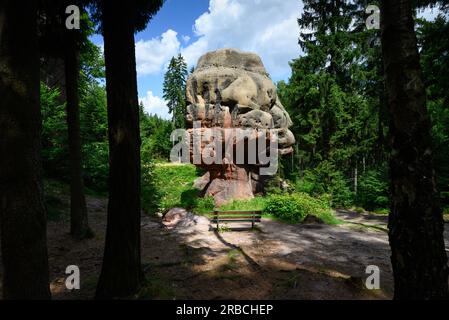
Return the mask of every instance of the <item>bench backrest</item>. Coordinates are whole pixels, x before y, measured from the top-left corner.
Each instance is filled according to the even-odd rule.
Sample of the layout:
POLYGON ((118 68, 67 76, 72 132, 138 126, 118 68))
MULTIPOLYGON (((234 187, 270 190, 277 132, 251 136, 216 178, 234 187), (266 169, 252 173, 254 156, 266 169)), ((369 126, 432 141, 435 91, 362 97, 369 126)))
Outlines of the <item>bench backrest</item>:
POLYGON ((224 211, 216 210, 209 215, 212 217, 213 222, 220 221, 251 221, 260 222, 260 220, 262 216, 262 211, 258 210, 250 211, 234 210, 236 211, 224 211))

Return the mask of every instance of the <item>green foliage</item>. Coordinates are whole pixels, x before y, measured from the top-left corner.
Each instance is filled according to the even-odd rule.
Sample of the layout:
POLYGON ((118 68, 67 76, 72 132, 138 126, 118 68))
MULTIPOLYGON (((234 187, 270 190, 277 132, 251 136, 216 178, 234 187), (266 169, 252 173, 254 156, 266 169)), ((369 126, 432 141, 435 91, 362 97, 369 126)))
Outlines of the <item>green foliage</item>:
POLYGON ((63 221, 68 219, 70 214, 69 211, 70 206, 69 201, 67 194, 69 194, 69 189, 68 185, 56 180, 52 179, 44 179, 43 183, 44 191, 44 204, 46 208, 47 216, 48 221, 63 221))
POLYGON ((308 215, 310 215, 318 217, 327 223, 332 224, 338 223, 338 220, 334 216, 330 208, 325 202, 310 196, 304 193, 295 193, 291 195, 274 195, 269 197, 266 202, 264 213, 271 215, 285 221, 292 223, 297 223, 302 221, 308 215))
POLYGON ((447 15, 440 15, 432 22, 423 20, 419 20, 417 31, 418 39, 421 50, 420 55, 422 68, 427 89, 427 105, 432 124, 431 132, 433 140, 434 156, 434 162, 437 179, 437 185, 440 193, 443 206, 449 206, 449 102, 449 76, 447 71, 449 68, 449 60, 447 56, 449 45, 449 40, 447 36, 449 32, 449 20, 447 15))
MULTIPOLYGON (((99 82, 104 75, 104 63, 100 48, 86 39, 81 45, 80 63, 81 65, 79 85, 80 106, 80 133, 82 144, 82 153, 83 175, 85 186, 97 192, 105 192, 107 188, 108 167, 107 116, 107 108, 105 87, 99 82)), ((42 120, 42 153, 44 173, 45 176, 59 179, 65 181, 69 180, 67 122, 65 104, 58 88, 52 88, 41 82, 40 93, 42 120)))
POLYGON ((177 57, 173 57, 170 62, 167 71, 164 76, 163 91, 163 96, 167 103, 169 110, 173 118, 173 123, 176 128, 185 128, 186 103, 185 99, 186 79, 188 74, 187 65, 181 54, 177 57))
POLYGON ((326 197, 332 207, 348 207, 352 205, 353 201, 353 193, 350 189, 348 181, 340 171, 330 161, 323 161, 315 168, 310 170, 306 170, 303 177, 297 181, 296 186, 298 192, 304 192, 317 197, 321 196, 326 197))
POLYGON ((68 171, 68 142, 65 104, 60 101, 60 91, 56 88, 50 88, 41 82, 40 87, 40 97, 42 120, 42 131, 41 136, 43 165, 44 171, 47 176, 67 178, 69 174, 68 171))
POLYGON ((162 212, 174 207, 183 207, 186 203, 188 207, 195 205, 197 196, 194 188, 193 187, 193 181, 197 178, 196 169, 193 165, 184 165, 168 163, 156 163, 153 169, 154 175, 154 185, 160 194, 159 210, 162 212))
POLYGON ((379 209, 375 209, 373 212, 380 215, 389 215, 390 211, 390 209, 386 208, 383 208, 379 209))
POLYGON ((196 206, 193 211, 196 213, 201 214, 207 214, 214 210, 215 206, 214 200, 213 197, 206 197, 202 198, 197 198, 196 205, 196 206))
POLYGON ((161 118, 156 115, 148 115, 143 110, 142 104, 140 107, 141 112, 140 113, 141 138, 142 142, 141 147, 142 155, 142 159, 151 159, 163 161, 168 161, 170 157, 170 152, 172 148, 172 144, 170 137, 174 127, 172 122, 161 118))
POLYGON ((109 169, 109 150, 107 140, 102 142, 93 142, 83 145, 84 163, 83 161, 84 169, 84 177, 86 186, 87 186, 97 191, 107 191, 107 181, 109 169))
POLYGON ((163 192, 159 189, 158 184, 158 178, 156 169, 156 165, 153 160, 142 161, 141 170, 141 204, 142 208, 146 213, 150 214, 154 214, 158 212, 160 208, 160 203, 163 196, 163 192))
POLYGON ((297 199, 289 195, 276 195, 269 198, 266 205, 264 212, 289 222, 295 222, 293 223, 301 222, 305 218, 306 214, 304 209, 297 200, 297 199))
POLYGON ((252 199, 246 200, 235 200, 227 204, 220 206, 220 210, 230 210, 228 211, 237 210, 247 211, 258 210, 264 210, 264 209, 266 205, 266 198, 261 196, 257 196, 252 199))
POLYGON ((293 122, 291 129, 296 138, 297 143, 294 147, 294 153, 291 157, 282 159, 283 176, 293 181, 298 191, 307 193, 315 197, 326 196, 334 207, 348 207, 354 203, 353 185, 355 169, 364 166, 373 170, 386 161, 385 135, 388 119, 384 104, 383 70, 380 46, 373 45, 371 40, 378 36, 377 31, 365 29, 364 4, 359 2, 317 0, 305 0, 302 14, 298 21, 301 30, 299 42, 305 54, 291 62, 292 74, 288 82, 278 82, 279 97, 289 113, 293 122))
POLYGON ((108 155, 109 151, 108 143, 107 122, 107 108, 105 88, 92 78, 85 78, 90 80, 83 83, 80 102, 80 124, 82 144, 84 176, 85 185, 90 188, 97 191, 103 192, 107 190, 107 183, 109 168, 109 159, 108 155))
POLYGON ((364 208, 371 211, 375 209, 384 208, 388 207, 389 203, 388 192, 388 185, 387 178, 381 174, 381 172, 373 170, 369 170, 364 174, 360 177, 358 189, 357 202, 360 205, 364 208))
MULTIPOLYGON (((133 21, 134 27, 134 31, 137 32, 143 31, 151 20, 161 8, 165 0, 138 0, 128 3, 128 8, 132 10, 133 21)), ((103 28, 102 24, 103 22, 102 1, 96 1, 86 0, 90 12, 93 20, 97 26, 97 30, 100 34, 103 28)))
POLYGON ((361 213, 365 212, 365 209, 361 207, 357 207, 353 208, 354 211, 358 213, 361 213))

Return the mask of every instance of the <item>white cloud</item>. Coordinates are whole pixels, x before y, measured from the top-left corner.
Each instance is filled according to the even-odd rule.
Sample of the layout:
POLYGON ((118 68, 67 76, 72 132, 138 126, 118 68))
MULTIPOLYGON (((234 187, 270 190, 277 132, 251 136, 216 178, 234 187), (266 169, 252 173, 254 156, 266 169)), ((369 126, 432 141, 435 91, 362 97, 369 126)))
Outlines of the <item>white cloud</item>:
POLYGON ((419 18, 423 18, 429 21, 434 21, 439 14, 441 14, 445 15, 444 11, 441 10, 437 7, 434 8, 428 7, 425 8, 417 11, 417 17, 419 18))
MULTIPOLYGON (((137 72, 139 76, 150 75, 162 76, 171 58, 181 52, 189 66, 196 65, 198 58, 209 51, 229 47, 254 52, 260 55, 267 70, 274 79, 287 79, 291 71, 288 63, 293 59, 299 56, 301 52, 298 43, 299 30, 297 19, 302 9, 302 0, 210 0, 208 10, 196 19, 193 27, 194 37, 179 35, 176 31, 169 29, 159 37, 148 40, 141 40, 136 43, 136 50, 137 72)), ((148 113, 157 114, 163 118, 170 119, 165 101, 158 96, 154 96, 152 91, 148 91, 146 97, 139 99, 144 103, 145 109, 148 113)))
POLYGON ((157 96, 153 95, 153 91, 148 91, 146 97, 140 98, 139 101, 143 104, 145 112, 149 114, 156 114, 161 117, 165 119, 171 119, 171 115, 169 114, 169 110, 167 106, 167 102, 163 99, 157 96))
POLYGON ((253 51, 260 55, 269 73, 273 76, 284 76, 290 72, 289 61, 299 56, 300 50, 298 43, 299 29, 297 21, 302 5, 302 1, 292 0, 287 1, 271 0, 210 0, 208 12, 203 13, 195 22, 194 31, 198 39, 182 50, 182 53, 190 65, 194 65, 202 54, 208 51, 226 47, 233 47, 248 51, 253 51))
POLYGON ((190 40, 191 39, 190 36, 186 35, 185 35, 183 36, 182 37, 182 38, 185 44, 187 44, 190 40))
POLYGON ((159 37, 148 40, 141 40, 136 43, 136 62, 138 75, 158 74, 161 72, 168 61, 179 52, 180 43, 177 37, 177 32, 169 29, 159 37))

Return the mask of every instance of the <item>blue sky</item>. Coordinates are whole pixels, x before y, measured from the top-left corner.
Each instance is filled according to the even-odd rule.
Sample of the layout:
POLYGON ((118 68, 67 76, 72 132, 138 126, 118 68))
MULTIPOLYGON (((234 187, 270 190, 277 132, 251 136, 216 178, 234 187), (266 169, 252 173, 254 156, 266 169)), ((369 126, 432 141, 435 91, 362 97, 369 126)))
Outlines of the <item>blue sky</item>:
MULTIPOLYGON (((135 38, 136 42, 145 41, 152 39, 160 39, 163 34, 169 30, 177 31, 177 38, 181 45, 188 44, 187 40, 195 38, 193 29, 194 21, 202 14, 208 10, 209 4, 209 0, 166 0, 163 6, 144 31, 137 34, 135 38)), ((144 75, 139 75, 138 83, 139 87, 139 97, 144 96, 149 89, 157 96, 162 97, 162 90, 163 72, 158 72, 154 74, 144 75)), ((178 49, 177 53, 181 52, 178 49)))
MULTIPOLYGON (((265 66, 274 81, 287 80, 291 74, 288 62, 302 54, 297 42, 299 33, 297 19, 302 11, 302 0, 166 0, 163 6, 150 22, 144 31, 136 34, 136 56, 139 100, 143 103, 147 112, 160 115, 166 119, 170 118, 165 102, 162 98, 162 83, 167 64, 172 57, 180 53, 184 56, 190 68, 195 65, 199 57, 206 52, 226 47, 232 47, 247 51, 252 51, 260 55, 265 66)), ((97 35, 92 38, 95 44, 102 45, 103 41, 102 37, 97 35)), ((425 12, 420 15, 431 17, 437 14, 430 12, 425 12)))
MULTIPOLYGON (((163 76, 170 58, 180 53, 184 56, 190 68, 195 65, 199 57, 206 52, 226 47, 232 47, 247 51, 253 51, 260 55, 267 69, 274 81, 288 79, 290 72, 288 62, 301 54, 297 41, 299 30, 296 20, 300 13, 302 1, 294 0, 166 0, 162 8, 150 22, 146 29, 135 36, 139 99, 143 102, 145 109, 148 113, 155 113, 165 118, 170 118, 165 102, 162 98, 162 90, 163 76)), ((102 36, 93 36, 93 41, 101 46, 103 42, 102 36)))

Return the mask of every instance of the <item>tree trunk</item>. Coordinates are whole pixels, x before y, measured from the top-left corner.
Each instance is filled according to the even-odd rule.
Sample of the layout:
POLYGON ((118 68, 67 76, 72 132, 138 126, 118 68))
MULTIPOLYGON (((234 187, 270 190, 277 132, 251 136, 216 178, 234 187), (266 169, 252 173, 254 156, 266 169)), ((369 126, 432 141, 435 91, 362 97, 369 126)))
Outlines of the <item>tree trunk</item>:
POLYGON ((40 151, 40 132, 41 120, 39 104, 39 61, 36 23, 37 19, 36 2, 31 0, 25 5, 21 1, 1 0, 0 8, 0 132, 0 225, 3 272, 3 297, 9 299, 49 299, 51 296, 49 288, 49 271, 46 238, 46 216, 43 198, 40 151))
POLYGON ((125 297, 137 292, 143 279, 141 268, 140 243, 140 153, 139 110, 137 90, 133 14, 133 5, 123 5, 123 1, 103 1, 103 29, 106 71, 108 111, 109 141, 109 197, 107 231, 103 265, 97 289, 97 298, 125 297))
POLYGON ((79 74, 80 70, 79 57, 79 49, 78 30, 65 30, 65 67, 66 93, 67 101, 66 105, 68 132, 69 152, 70 172, 71 218, 70 234, 77 239, 84 239, 92 236, 92 232, 89 228, 86 204, 84 192, 84 183, 82 175, 82 154, 81 149, 80 126, 79 103, 79 74))
POLYGON ((418 53, 410 0, 382 0, 382 43, 389 111, 391 116, 390 128, 392 153, 390 163, 392 186, 392 205, 389 220, 389 237, 392 254, 391 258, 394 276, 395 299, 440 299, 448 297, 448 275, 447 260, 443 237, 444 226, 435 183, 432 161, 430 123, 426 108, 426 99, 418 53))

